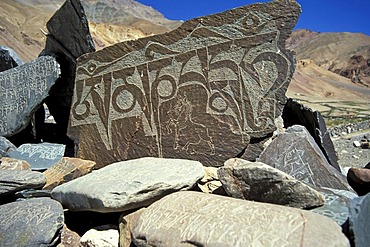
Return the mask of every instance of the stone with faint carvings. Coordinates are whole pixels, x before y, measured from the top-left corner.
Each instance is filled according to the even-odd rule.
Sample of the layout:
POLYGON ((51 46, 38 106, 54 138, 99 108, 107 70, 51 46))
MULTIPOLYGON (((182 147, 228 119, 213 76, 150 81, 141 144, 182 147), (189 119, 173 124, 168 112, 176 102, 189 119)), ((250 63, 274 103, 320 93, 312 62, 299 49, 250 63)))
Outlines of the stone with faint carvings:
POLYGON ((21 160, 16 159, 7 157, 2 157, 0 160, 0 170, 31 170, 31 166, 30 165, 27 161, 21 160))
POLYGON ((42 173, 26 170, 0 170, 0 196, 9 194, 26 189, 35 189, 42 188, 46 181, 46 177, 42 173))
POLYGON ((146 210, 146 208, 142 208, 130 214, 124 213, 122 214, 119 220, 119 246, 121 247, 125 247, 129 246, 132 242, 132 240, 131 231, 142 213, 146 210))
POLYGON ((55 246, 60 237, 60 232, 63 226, 64 220, 63 208, 57 201, 47 198, 35 198, 37 199, 32 199, 10 203, 0 206, 0 246, 15 246, 19 247, 34 246, 55 246))
POLYGON ((153 158, 150 157, 114 163, 86 175, 56 187, 52 191, 52 197, 60 202, 67 208, 74 211, 118 212, 134 209, 149 205, 153 202, 174 191, 185 190, 192 188, 204 175, 204 170, 202 164, 196 161, 175 159, 153 158))
POLYGON ((271 246, 349 246, 348 239, 342 234, 341 229, 335 222, 326 217, 311 212, 289 207, 243 200, 227 197, 197 192, 186 191, 171 194, 154 203, 143 212, 132 231, 133 241, 137 246, 160 246, 164 247, 181 246, 271 246))
POLYGON ((241 159, 234 158, 226 161, 224 167, 219 168, 218 173, 219 177, 226 192, 232 197, 254 201, 264 202, 299 208, 311 208, 321 206, 324 204, 325 200, 324 196, 307 185, 297 180, 285 173, 261 162, 252 162, 241 159))
POLYGON ((31 119, 32 115, 37 109, 49 93, 49 91, 59 76, 60 72, 59 65, 53 57, 45 56, 37 59, 26 64, 1 72, 0 73, 0 136, 11 136, 19 132, 27 126, 31 119))
POLYGON ((23 64, 23 62, 22 60, 15 51, 8 47, 0 45, 0 72, 3 71, 16 67, 23 64))
POLYGON ((38 170, 40 171, 45 170, 52 166, 62 159, 65 151, 65 145, 61 144, 52 143, 48 143, 44 142, 45 143, 33 144, 23 144, 14 151, 10 153, 10 157, 13 158, 27 161, 31 166, 32 170, 38 170))
POLYGON ((259 161, 278 169, 290 175, 296 179, 304 182, 312 184, 318 187, 325 187, 343 190, 352 190, 348 184, 345 177, 336 169, 328 163, 328 162, 313 138, 306 129, 305 127, 299 125, 295 125, 288 128, 285 133, 279 134, 261 154, 258 160, 259 161))
POLYGON ((78 61, 68 135, 84 141, 79 142, 78 157, 94 160, 101 166, 117 161, 147 156, 198 160, 206 166, 220 167, 226 159, 246 153, 250 156, 258 156, 261 151, 252 152, 249 146, 266 140, 276 128, 273 120, 280 115, 286 99, 285 93, 294 71, 295 62, 292 53, 285 48, 285 41, 289 36, 300 14, 300 6, 294 1, 274 1, 264 4, 255 4, 234 9, 218 14, 197 18, 186 22, 177 29, 167 33, 117 44, 99 51, 81 56, 78 61))
POLYGON ((64 183, 72 180, 87 174, 93 170, 96 165, 95 161, 84 160, 76 158, 63 157, 61 160, 51 167, 47 169, 44 173, 46 177, 47 181, 43 188, 47 190, 51 190, 57 186, 64 183))
POLYGON ((368 247, 370 242, 370 236, 369 232, 370 228, 370 192, 367 195, 355 198, 350 202, 349 215, 349 226, 350 238, 353 245, 351 246, 362 247, 368 247))

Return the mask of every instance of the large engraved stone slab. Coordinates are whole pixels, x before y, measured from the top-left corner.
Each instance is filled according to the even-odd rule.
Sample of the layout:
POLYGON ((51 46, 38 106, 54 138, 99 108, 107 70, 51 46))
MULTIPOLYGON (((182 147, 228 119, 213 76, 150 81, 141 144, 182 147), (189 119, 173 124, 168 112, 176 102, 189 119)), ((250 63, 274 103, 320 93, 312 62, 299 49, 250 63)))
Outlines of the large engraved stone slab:
POLYGON ((349 246, 349 241, 341 232, 341 228, 333 221, 326 217, 307 211, 265 203, 254 202, 214 195, 188 191, 174 193, 154 203, 144 211, 131 232, 134 239, 134 243, 138 246, 212 246, 309 246, 349 246))
POLYGON ((22 201, 10 203, 0 206, 0 246, 55 246, 60 238, 60 232, 63 226, 64 220, 63 208, 57 201, 46 198, 36 198, 22 201))
POLYGON ((319 187, 326 187, 336 189, 352 191, 345 178, 337 169, 330 165, 313 138, 306 129, 305 127, 299 125, 295 125, 288 128, 286 132, 277 136, 271 143, 261 154, 258 160, 259 161, 278 169, 301 181, 312 184, 319 187))
POLYGON ((47 96, 51 87, 53 86, 60 73, 60 69, 58 64, 54 58, 49 56, 45 57, 41 57, 31 62, 3 72, 0 72, 0 136, 11 136, 17 133, 27 126, 33 114, 47 96))
POLYGON ((66 183, 58 186, 52 190, 52 197, 60 202, 67 208, 74 211, 116 212, 124 211, 150 205, 153 202, 174 191, 185 190, 189 189, 195 186, 197 181, 201 179, 204 175, 204 170, 202 164, 197 161, 174 159, 153 158, 152 157, 138 159, 114 163, 105 167, 66 183))
POLYGON ((199 160, 206 166, 221 166, 226 159, 240 155, 252 140, 262 140, 275 130, 274 119, 280 115, 285 101, 285 93, 294 70, 294 61, 292 53, 285 49, 285 42, 296 22, 300 11, 300 6, 294 1, 273 1, 273 2, 242 7, 218 14, 190 20, 174 31, 164 34, 117 44, 97 52, 84 55, 78 59, 77 74, 70 118, 69 135, 80 140, 78 157, 94 160, 99 164, 106 165, 114 161, 146 156, 171 157, 199 160))
POLYGON ((10 153, 10 157, 13 158, 27 161, 31 166, 32 170, 45 170, 55 164, 63 158, 64 153, 65 149, 65 145, 61 144, 49 143, 41 143, 39 144, 23 144, 17 149, 10 153))

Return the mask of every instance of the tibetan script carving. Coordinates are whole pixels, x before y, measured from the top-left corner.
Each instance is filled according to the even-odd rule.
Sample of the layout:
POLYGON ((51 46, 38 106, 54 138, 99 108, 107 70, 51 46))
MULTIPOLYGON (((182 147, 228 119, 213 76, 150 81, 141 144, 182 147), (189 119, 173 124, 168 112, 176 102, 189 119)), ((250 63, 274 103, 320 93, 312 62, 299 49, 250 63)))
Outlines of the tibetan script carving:
POLYGON ((0 73, 0 136, 10 136, 17 133, 27 126, 34 111, 37 109, 48 94, 50 89, 54 84, 60 73, 59 65, 53 57, 40 57, 34 61, 0 73))
POLYGON ((257 4, 232 10, 219 14, 191 20, 172 32, 147 38, 117 44, 101 51, 83 56, 78 61, 76 81, 70 119, 69 135, 76 137, 81 141, 78 156, 93 159, 104 165, 117 160, 147 156, 192 158, 202 161, 207 165, 218 166, 228 157, 233 157, 241 152, 248 144, 251 138, 263 137, 275 129, 274 120, 280 114, 285 101, 285 92, 294 70, 293 55, 285 49, 284 44, 299 15, 300 9, 297 3, 283 4, 279 0, 266 4, 257 4), (92 139, 96 142, 92 146, 87 139, 92 139), (104 148, 108 154, 101 155, 104 148))

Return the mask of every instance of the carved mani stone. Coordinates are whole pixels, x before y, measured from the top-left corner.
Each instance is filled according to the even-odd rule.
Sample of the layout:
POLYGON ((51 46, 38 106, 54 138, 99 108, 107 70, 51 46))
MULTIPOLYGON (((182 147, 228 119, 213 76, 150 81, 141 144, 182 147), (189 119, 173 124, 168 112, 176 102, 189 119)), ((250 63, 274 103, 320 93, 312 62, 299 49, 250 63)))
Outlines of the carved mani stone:
POLYGON ((21 131, 30 122, 32 115, 41 104, 48 94, 50 89, 54 84, 60 73, 59 65, 53 57, 45 56, 47 57, 41 57, 29 63, 5 71, 0 73, 0 136, 11 136, 21 131))
POLYGON ((275 130, 274 119, 280 115, 286 99, 285 93, 294 70, 294 60, 292 52, 285 49, 285 42, 296 22, 300 13, 300 6, 294 1, 275 1, 264 4, 256 4, 238 8, 222 13, 195 19, 186 22, 176 30, 163 34, 132 41, 123 42, 94 53, 83 55, 78 60, 76 80, 70 118, 69 135, 80 140, 78 153, 79 157, 94 160, 100 165, 104 166, 115 161, 146 156, 171 157, 199 160, 206 166, 221 166, 226 159, 242 154, 252 140, 262 140, 275 130))
POLYGON ((131 232, 136 246, 160 246, 164 247, 177 246, 257 246, 300 246, 304 247, 313 246, 349 246, 349 241, 342 233, 340 228, 335 222, 324 216, 298 209, 265 203, 261 203, 197 192, 186 191, 174 193, 154 203, 143 212, 131 232))

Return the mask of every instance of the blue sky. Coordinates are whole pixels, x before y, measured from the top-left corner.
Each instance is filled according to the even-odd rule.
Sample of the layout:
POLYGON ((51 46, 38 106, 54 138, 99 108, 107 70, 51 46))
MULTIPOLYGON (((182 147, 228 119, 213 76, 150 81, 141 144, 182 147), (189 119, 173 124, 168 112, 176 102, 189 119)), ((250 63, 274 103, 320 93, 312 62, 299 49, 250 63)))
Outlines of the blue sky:
MULTIPOLYGON (((304 28, 320 32, 361 32, 370 35, 370 0, 296 0, 302 7, 302 13, 295 29, 304 28)), ((186 20, 205 15, 221 12, 232 8, 250 4, 257 2, 269 2, 265 0, 256 1, 246 0, 136 0, 139 2, 151 6, 163 14, 169 19, 176 20, 186 20)))

